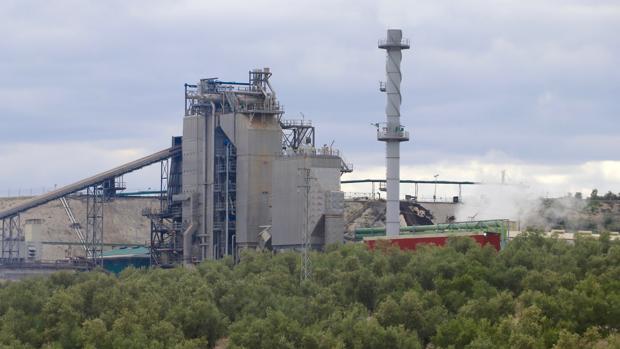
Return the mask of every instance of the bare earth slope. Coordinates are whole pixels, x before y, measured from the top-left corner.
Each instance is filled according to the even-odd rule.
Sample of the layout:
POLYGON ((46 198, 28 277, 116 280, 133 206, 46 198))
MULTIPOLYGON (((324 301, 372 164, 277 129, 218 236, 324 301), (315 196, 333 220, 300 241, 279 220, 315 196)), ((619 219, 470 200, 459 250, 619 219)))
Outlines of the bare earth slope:
MULTIPOLYGON (((104 243, 122 243, 143 244, 149 241, 149 221, 140 214, 144 207, 158 207, 158 201, 153 198, 118 198, 104 205, 104 243)), ((43 219, 40 236, 34 238, 38 241, 78 242, 77 238, 71 228, 69 219, 60 201, 56 200, 27 211, 21 215, 21 222, 23 227, 28 219, 43 219)), ((86 224, 86 197, 70 196, 68 201, 76 218, 85 230, 86 224)), ((43 245, 43 259, 55 259, 64 258, 67 252, 77 253, 80 249, 74 245, 69 252, 66 246, 43 245)), ((0 211, 29 199, 27 196, 18 198, 0 198, 0 211)))

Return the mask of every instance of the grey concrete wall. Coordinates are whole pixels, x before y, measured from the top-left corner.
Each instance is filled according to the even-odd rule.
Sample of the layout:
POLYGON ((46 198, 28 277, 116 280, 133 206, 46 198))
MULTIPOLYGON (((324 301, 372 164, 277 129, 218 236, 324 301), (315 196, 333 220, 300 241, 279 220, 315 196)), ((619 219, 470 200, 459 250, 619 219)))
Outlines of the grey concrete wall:
POLYGON ((299 168, 302 168, 304 163, 302 158, 280 158, 275 160, 273 173, 272 218, 272 245, 295 245, 300 244, 301 238, 302 221, 304 213, 304 208, 303 201, 305 197, 302 186, 303 181, 299 173, 299 168))
MULTIPOLYGON (((205 209, 206 205, 205 200, 205 189, 206 179, 205 175, 206 167, 206 118, 200 115, 184 117, 183 122, 182 155, 183 156, 182 169, 182 188, 181 192, 184 199, 183 201, 182 218, 184 229, 190 225, 192 221, 197 223, 196 229, 197 234, 194 234, 194 240, 205 228, 205 209), (197 201, 192 203, 191 200, 197 201)), ((191 255, 194 257, 200 257, 200 250, 197 245, 193 245, 191 255)))
POLYGON ((427 209, 432 213, 433 217, 433 223, 437 224, 441 223, 445 223, 449 220, 446 219, 451 216, 455 216, 457 208, 459 207, 460 203, 456 204, 447 202, 420 202, 418 203, 427 209))
POLYGON ((219 123, 228 138, 232 140, 236 147, 237 153, 237 181, 236 212, 237 216, 236 239, 239 248, 252 247, 256 246, 258 235, 261 230, 260 226, 271 224, 271 208, 273 165, 274 157, 280 152, 281 144, 281 129, 276 117, 272 115, 253 115, 240 113, 219 115, 219 123))
MULTIPOLYGON (((302 241, 302 233, 305 217, 305 181, 303 172, 299 169, 310 168, 308 211, 308 228, 312 235, 311 241, 313 245, 323 245, 328 241, 329 243, 341 241, 344 229, 343 210, 334 210, 331 193, 340 191, 340 173, 338 168, 340 164, 340 159, 336 158, 305 156, 285 156, 276 158, 274 165, 273 186, 272 233, 272 246, 283 246, 300 245, 302 241), (329 217, 324 216, 329 212, 329 217)), ((343 199, 342 195, 338 196, 343 199)))
POLYGON ((325 245, 343 243, 343 234, 345 230, 345 225, 344 210, 345 212, 344 193, 341 191, 330 191, 326 193, 325 224, 325 245))

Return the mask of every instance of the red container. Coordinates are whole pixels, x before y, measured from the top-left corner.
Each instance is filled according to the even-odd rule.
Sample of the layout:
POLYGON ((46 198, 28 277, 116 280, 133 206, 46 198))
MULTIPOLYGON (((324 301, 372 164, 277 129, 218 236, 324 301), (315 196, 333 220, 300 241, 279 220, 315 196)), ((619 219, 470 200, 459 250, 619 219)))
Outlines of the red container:
POLYGON ((500 234, 489 232, 487 233, 477 232, 475 233, 454 233, 444 234, 446 233, 428 234, 402 235, 395 237, 387 237, 383 236, 379 237, 370 237, 364 238, 364 242, 370 249, 374 249, 378 241, 389 241, 392 245, 396 245, 405 250, 415 250, 418 245, 427 244, 442 246, 446 244, 448 238, 452 236, 465 236, 473 239, 482 246, 489 244, 498 251, 501 249, 500 238, 500 234))

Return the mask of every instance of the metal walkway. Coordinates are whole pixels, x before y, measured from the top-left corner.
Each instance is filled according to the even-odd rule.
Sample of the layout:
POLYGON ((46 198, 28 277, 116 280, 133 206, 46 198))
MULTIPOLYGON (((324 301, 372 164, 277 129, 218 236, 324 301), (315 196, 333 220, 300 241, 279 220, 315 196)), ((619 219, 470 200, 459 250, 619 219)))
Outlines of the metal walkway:
POLYGON ((124 174, 129 173, 147 166, 161 161, 181 153, 181 147, 177 146, 162 150, 153 154, 147 156, 93 176, 36 197, 6 210, 0 212, 0 220, 14 216, 29 209, 42 205, 46 203, 63 197, 70 194, 87 188, 88 187, 99 184, 108 179, 115 178, 124 174))

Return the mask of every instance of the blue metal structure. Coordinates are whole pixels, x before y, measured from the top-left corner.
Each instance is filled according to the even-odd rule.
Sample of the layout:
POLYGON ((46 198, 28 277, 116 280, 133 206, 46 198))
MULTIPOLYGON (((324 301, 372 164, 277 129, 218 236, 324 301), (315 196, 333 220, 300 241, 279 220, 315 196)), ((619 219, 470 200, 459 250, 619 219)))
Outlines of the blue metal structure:
POLYGON ((217 128, 215 132, 215 154, 213 202, 214 202, 214 223, 213 227, 214 233, 214 255, 217 260, 227 255, 233 255, 235 250, 236 226, 236 166, 237 162, 236 147, 224 133, 221 128, 217 128))

